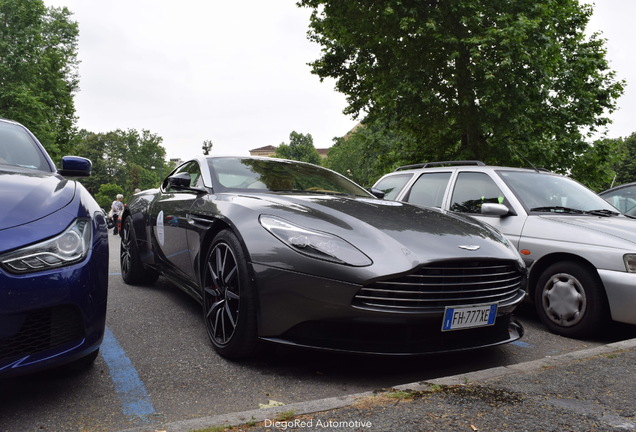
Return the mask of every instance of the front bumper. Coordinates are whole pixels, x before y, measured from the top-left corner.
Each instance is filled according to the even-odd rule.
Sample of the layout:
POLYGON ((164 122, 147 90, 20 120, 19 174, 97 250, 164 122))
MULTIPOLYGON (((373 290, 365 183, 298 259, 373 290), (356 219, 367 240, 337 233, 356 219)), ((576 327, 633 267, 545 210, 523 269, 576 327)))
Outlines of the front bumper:
POLYGON ((87 259, 79 264, 50 271, 23 275, 13 275, 0 271, 0 376, 5 376, 29 373, 62 365, 84 357, 98 349, 102 341, 105 324, 108 277, 107 273, 108 253, 102 248, 97 251, 93 250, 87 259))
POLYGON ((522 289, 514 303, 499 307, 495 324, 491 326, 442 332, 443 309, 419 313, 377 310, 352 306, 353 300, 362 286, 288 271, 257 264, 253 264, 259 299, 259 337, 264 340, 291 345, 346 352, 388 355, 414 355, 481 348, 511 342, 523 336, 523 327, 512 319, 512 312, 524 297, 522 289))
POLYGON ((603 270, 597 270, 604 285, 609 305, 611 316, 614 321, 630 324, 636 324, 636 273, 632 273, 603 270))

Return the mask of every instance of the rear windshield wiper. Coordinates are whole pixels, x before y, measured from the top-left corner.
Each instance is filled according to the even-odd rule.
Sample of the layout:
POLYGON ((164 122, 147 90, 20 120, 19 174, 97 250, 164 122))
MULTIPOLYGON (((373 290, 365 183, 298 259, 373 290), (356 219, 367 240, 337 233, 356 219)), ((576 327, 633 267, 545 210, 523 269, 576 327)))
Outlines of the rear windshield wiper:
POLYGON ((560 213, 581 214, 585 213, 584 211, 577 209, 567 207, 559 206, 546 206, 542 207, 537 207, 529 209, 532 212, 545 212, 560 213))

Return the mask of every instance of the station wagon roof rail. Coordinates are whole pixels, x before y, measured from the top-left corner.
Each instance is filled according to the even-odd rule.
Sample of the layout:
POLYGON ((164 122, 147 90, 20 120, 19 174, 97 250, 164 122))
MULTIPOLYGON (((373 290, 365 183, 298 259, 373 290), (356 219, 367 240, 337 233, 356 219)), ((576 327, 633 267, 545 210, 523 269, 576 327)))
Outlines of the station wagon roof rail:
POLYGON ((451 165, 465 165, 486 166, 483 162, 475 160, 462 160, 458 161, 447 161, 429 162, 417 164, 408 165, 399 167, 394 170, 396 171, 433 167, 451 165))

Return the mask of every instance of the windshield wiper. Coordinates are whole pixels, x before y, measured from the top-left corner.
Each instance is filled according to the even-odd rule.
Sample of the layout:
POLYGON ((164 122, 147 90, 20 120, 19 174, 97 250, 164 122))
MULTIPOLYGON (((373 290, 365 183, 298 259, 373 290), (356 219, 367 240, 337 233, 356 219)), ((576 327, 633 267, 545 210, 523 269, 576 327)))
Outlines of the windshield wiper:
POLYGON ((537 207, 530 210, 532 212, 546 212, 557 213, 580 214, 588 214, 598 216, 607 216, 605 217, 616 216, 621 214, 607 209, 602 209, 585 211, 578 209, 560 206, 546 206, 544 207, 537 207))
POLYGON ((599 216, 607 216, 605 217, 614 216, 618 216, 620 213, 606 209, 599 209, 597 210, 593 210, 587 211, 584 213, 599 216))
POLYGON ((584 211, 577 209, 567 207, 559 206, 546 206, 542 207, 537 207, 529 209, 532 212, 545 212, 560 213, 581 214, 585 213, 584 211))

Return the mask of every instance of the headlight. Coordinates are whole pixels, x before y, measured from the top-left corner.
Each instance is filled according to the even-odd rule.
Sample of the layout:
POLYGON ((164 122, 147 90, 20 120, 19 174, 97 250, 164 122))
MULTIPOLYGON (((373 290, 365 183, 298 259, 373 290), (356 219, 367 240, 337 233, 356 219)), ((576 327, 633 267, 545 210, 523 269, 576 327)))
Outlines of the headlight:
POLYGON ((630 273, 636 273, 636 254, 627 254, 623 256, 624 260, 625 266, 626 267, 626 271, 630 273))
POLYGON ((372 261, 362 252, 346 241, 334 235, 327 233, 313 230, 296 225, 277 217, 261 215, 260 220, 261 225, 281 241, 294 250, 305 255, 315 258, 342 264, 347 264, 353 266, 366 266, 372 264, 372 261))
POLYGON ((9 272, 18 274, 42 271, 65 266, 81 261, 86 257, 90 249, 92 238, 91 219, 82 218, 74 221, 69 228, 59 235, 46 241, 11 252, 0 257, 0 265, 9 272))

